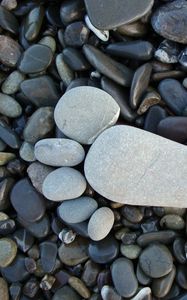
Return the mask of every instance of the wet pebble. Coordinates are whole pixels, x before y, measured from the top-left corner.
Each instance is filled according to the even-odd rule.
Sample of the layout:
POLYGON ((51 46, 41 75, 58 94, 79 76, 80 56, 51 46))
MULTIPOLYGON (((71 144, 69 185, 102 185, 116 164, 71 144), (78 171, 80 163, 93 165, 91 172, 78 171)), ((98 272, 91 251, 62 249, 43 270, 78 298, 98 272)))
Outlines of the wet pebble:
POLYGON ((63 50, 63 58, 66 64, 74 71, 85 71, 89 69, 90 67, 88 62, 85 58, 82 53, 79 49, 76 49, 72 47, 68 47, 63 50))
POLYGON ((30 42, 34 41, 37 37, 38 36, 43 22, 44 14, 44 7, 39 5, 34 5, 36 6, 32 9, 30 11, 26 17, 25 21, 24 30, 24 35, 27 41, 30 42))

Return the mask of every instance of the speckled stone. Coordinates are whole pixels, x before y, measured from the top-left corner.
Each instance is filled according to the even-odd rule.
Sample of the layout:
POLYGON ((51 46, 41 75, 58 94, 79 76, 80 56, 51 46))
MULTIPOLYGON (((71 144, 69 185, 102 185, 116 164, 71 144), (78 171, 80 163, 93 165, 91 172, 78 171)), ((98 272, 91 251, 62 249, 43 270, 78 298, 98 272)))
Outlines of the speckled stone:
POLYGON ((147 205, 151 206, 153 202, 155 206, 171 206, 182 207, 186 206, 185 201, 187 191, 185 181, 187 173, 187 151, 185 146, 160 137, 145 131, 132 127, 123 125, 119 125, 108 129, 100 135, 90 148, 85 161, 84 169, 87 180, 94 190, 106 198, 115 202, 130 204, 147 205))
POLYGON ((67 136, 81 143, 86 144, 92 144, 98 135, 107 128, 115 124, 119 116, 120 110, 119 106, 111 96, 107 93, 97 88, 93 87, 83 86, 85 87, 78 87, 70 90, 62 96, 57 105, 55 109, 54 115, 56 123, 60 130, 67 136))
POLYGON ((21 147, 19 153, 21 158, 26 161, 28 162, 32 162, 36 160, 34 153, 34 146, 31 144, 27 142, 24 142, 21 147))
POLYGON ((16 243, 12 240, 8 238, 1 238, 0 241, 0 267, 3 268, 9 266, 12 262, 16 256, 17 252, 17 247, 16 243))
POLYGON ((19 89, 21 82, 25 79, 25 75, 20 72, 16 70, 17 71, 13 71, 6 79, 3 83, 1 87, 2 92, 9 95, 16 93, 19 89))
POLYGON ((15 118, 20 116, 22 112, 22 108, 18 102, 15 99, 8 95, 1 93, 0 94, 0 113, 6 116, 11 118, 15 118))
POLYGON ((10 67, 15 67, 21 55, 21 48, 17 42, 10 37, 4 35, 0 35, 0 61, 4 64, 10 67))

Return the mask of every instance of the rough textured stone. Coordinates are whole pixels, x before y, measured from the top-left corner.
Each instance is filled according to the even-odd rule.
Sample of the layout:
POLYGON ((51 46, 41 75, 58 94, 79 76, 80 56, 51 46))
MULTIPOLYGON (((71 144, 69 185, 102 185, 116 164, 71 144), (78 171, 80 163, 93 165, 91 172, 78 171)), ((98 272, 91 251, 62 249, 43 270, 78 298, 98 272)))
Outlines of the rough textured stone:
POLYGON ((86 177, 90 185, 100 194, 108 199, 122 203, 145 205, 165 206, 169 206, 182 207, 186 207, 185 199, 187 191, 185 186, 185 178, 187 174, 187 156, 186 147, 142 130, 127 126, 121 125, 108 129, 100 135, 91 147, 87 155, 84 168, 86 177))

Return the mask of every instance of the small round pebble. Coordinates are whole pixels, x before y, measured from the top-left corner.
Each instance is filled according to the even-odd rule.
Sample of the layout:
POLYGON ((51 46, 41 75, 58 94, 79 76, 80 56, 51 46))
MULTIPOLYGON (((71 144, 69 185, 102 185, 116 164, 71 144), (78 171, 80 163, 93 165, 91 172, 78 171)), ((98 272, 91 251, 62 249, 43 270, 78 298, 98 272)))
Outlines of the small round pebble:
POLYGON ((184 229, 185 225, 185 223, 182 217, 178 215, 170 214, 163 216, 160 221, 161 228, 162 227, 164 227, 168 229, 175 230, 180 230, 184 229))
POLYGON ((120 250, 121 254, 127 258, 132 259, 137 259, 139 256, 141 252, 141 250, 140 246, 136 245, 127 245, 121 244, 120 250))
POLYGON ((6 116, 11 118, 15 118, 19 117, 22 113, 22 107, 20 105, 15 99, 8 95, 1 93, 0 94, 0 113, 6 116))
POLYGON ((8 238, 1 238, 0 241, 0 267, 3 268, 9 266, 12 262, 16 256, 17 252, 17 247, 16 243, 12 240, 8 238))

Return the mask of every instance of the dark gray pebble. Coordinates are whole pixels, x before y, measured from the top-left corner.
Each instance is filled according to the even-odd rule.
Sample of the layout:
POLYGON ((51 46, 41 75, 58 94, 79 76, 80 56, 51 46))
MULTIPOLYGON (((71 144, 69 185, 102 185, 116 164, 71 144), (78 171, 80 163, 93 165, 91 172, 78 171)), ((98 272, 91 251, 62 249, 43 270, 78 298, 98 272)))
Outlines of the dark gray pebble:
POLYGON ((142 220, 144 216, 143 211, 141 208, 135 206, 125 205, 121 210, 121 214, 129 221, 133 223, 140 223, 142 220))
POLYGON ((49 218, 45 214, 44 217, 38 221, 33 223, 32 221, 32 223, 25 220, 24 220, 18 216, 18 221, 25 229, 29 231, 30 234, 39 239, 44 238, 49 234, 50 229, 50 225, 49 218))
POLYGON ((14 184, 14 179, 10 177, 7 177, 0 181, 0 211, 3 211, 9 207, 9 203, 10 203, 9 199, 9 195, 12 188, 14 184))
POLYGON ((72 288, 67 285, 61 288, 62 289, 57 290, 52 298, 52 300, 81 300, 81 298, 72 288))
POLYGON ((66 64, 74 71, 84 71, 89 69, 90 68, 89 64, 79 49, 71 48, 72 47, 68 47, 63 50, 63 57, 66 64))
POLYGON ((186 265, 179 265, 177 266, 176 281, 180 287, 186 290, 187 290, 187 276, 186 265))
POLYGON ((17 34, 18 32, 18 28, 19 26, 17 18, 15 17, 13 13, 9 11, 4 7, 1 4, 0 9, 0 26, 4 29, 10 32, 10 33, 17 34))
POLYGON ((26 252, 31 248, 34 242, 34 237, 26 230, 22 228, 23 229, 19 229, 14 232, 13 237, 16 242, 17 245, 20 250, 25 253, 26 252))
POLYGON ((25 257, 22 255, 17 255, 17 256, 11 265, 5 268, 2 268, 1 271, 2 274, 5 279, 9 282, 16 282, 20 281, 21 282, 25 280, 29 277, 29 273, 27 271, 25 267, 25 257))
POLYGON ((176 235, 175 231, 167 230, 163 231, 153 232, 145 233, 140 235, 137 240, 138 245, 142 246, 140 247, 145 247, 149 245, 151 243, 155 242, 159 242, 165 244, 169 244, 173 242, 176 236, 176 235))
POLYGON ((152 280, 149 276, 145 274, 141 268, 139 263, 138 262, 136 272, 136 276, 138 280, 138 282, 142 285, 146 286, 150 285, 150 284, 152 280))
POLYGON ((15 67, 21 55, 21 48, 19 44, 15 40, 8 36, 2 35, 0 35, 0 61, 5 65, 11 67, 15 67))
POLYGON ((185 264, 187 260, 186 258, 185 247, 185 241, 184 239, 179 237, 180 238, 176 238, 173 243, 173 253, 177 261, 181 264, 185 264))
POLYGON ((164 63, 171 64, 176 63, 178 62, 178 58, 180 50, 180 49, 177 43, 167 40, 163 40, 165 41, 162 41, 158 48, 155 52, 155 58, 160 61, 164 63))
POLYGON ((52 2, 51 5, 50 3, 46 10, 46 15, 48 22, 54 26, 61 27, 63 26, 60 16, 60 4, 56 3, 58 4, 52 2))
POLYGON ((165 109, 160 106, 156 105, 153 105, 149 110, 146 116, 144 126, 144 130, 154 133, 157 133, 158 123, 159 125, 160 121, 164 119, 168 116, 166 111, 165 110, 165 109))
POLYGON ((30 11, 26 17, 25 21, 24 30, 24 35, 27 41, 30 42, 34 41, 37 37, 39 35, 40 31, 43 21, 45 11, 43 6, 37 5, 39 6, 36 6, 30 11))
POLYGON ((80 20, 82 19, 85 13, 84 1, 82 0, 64 0, 62 4, 60 10, 60 14, 62 22, 66 25, 67 24, 71 23, 75 21, 80 20))
POLYGON ((0 137, 4 143, 8 145, 10 147, 14 149, 18 149, 21 145, 21 142, 18 135, 17 135, 15 131, 14 131, 9 127, 5 124, 2 124, 1 122, 0 127, 0 137))
POLYGON ((90 30, 89 32, 89 30, 85 25, 84 23, 80 21, 81 22, 74 22, 67 26, 64 32, 64 40, 67 46, 76 47, 80 47, 84 45, 88 40, 90 30))
POLYGON ((157 133, 162 136, 166 138, 181 143, 185 143, 183 142, 187 141, 187 119, 186 117, 178 116, 169 116, 163 120, 162 119, 158 125, 158 128, 157 133))
POLYGON ((40 244, 40 250, 41 262, 43 269, 46 273, 50 273, 54 269, 56 260, 57 252, 57 245, 55 243, 48 241, 44 241, 44 242, 40 244))

